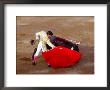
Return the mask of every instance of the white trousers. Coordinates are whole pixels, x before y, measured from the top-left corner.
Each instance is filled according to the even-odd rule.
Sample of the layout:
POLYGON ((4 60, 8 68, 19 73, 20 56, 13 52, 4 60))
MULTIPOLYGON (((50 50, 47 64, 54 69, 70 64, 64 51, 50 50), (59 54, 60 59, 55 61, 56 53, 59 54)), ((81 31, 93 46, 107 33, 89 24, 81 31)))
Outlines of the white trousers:
POLYGON ((47 43, 51 48, 52 46, 52 50, 55 46, 48 40, 46 43, 46 44, 44 42, 40 41, 38 45, 37 50, 35 54, 35 56, 39 56, 39 55, 41 51, 43 52, 47 51, 47 49, 46 45, 47 43))

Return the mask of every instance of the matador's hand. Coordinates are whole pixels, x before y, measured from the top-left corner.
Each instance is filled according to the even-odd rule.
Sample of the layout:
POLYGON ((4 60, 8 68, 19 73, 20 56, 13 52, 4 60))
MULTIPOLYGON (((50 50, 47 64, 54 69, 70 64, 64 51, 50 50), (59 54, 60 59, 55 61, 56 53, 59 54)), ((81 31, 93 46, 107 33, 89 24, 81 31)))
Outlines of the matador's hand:
POLYGON ((32 46, 33 45, 35 44, 35 40, 31 40, 30 42, 32 46))

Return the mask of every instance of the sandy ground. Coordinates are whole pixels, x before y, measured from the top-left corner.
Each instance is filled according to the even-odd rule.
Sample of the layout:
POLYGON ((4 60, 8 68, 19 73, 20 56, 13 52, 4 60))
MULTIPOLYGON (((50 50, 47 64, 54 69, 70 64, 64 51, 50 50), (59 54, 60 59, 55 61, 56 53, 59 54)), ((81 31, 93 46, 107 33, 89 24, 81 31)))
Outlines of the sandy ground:
POLYGON ((36 16, 36 17, 31 16, 29 17, 25 16, 21 17, 22 16, 17 16, 16 19, 16 35, 17 33, 16 42, 17 46, 16 51, 17 49, 16 56, 16 73, 19 74, 94 74, 94 17, 74 17, 76 16, 72 17, 40 17, 36 16), (63 38, 73 40, 80 41, 81 43, 79 46, 80 51, 82 55, 81 60, 75 65, 71 67, 67 68, 59 68, 57 69, 49 68, 46 63, 43 57, 41 55, 37 64, 38 65, 33 66, 31 62, 31 56, 33 52, 34 48, 38 45, 32 46, 30 45, 30 41, 31 39, 35 39, 35 33, 42 30, 46 31, 51 30, 57 36, 59 36, 63 38))

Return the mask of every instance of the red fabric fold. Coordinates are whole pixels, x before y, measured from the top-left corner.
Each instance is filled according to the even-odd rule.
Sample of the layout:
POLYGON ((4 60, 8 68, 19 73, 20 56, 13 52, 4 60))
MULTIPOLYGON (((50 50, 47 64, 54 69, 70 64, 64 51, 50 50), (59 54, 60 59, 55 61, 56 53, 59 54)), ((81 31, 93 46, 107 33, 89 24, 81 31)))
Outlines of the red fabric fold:
POLYGON ((46 62, 52 66, 50 67, 57 68, 61 67, 62 68, 71 66, 75 64, 79 61, 81 57, 81 53, 74 50, 69 49, 61 46, 59 46, 55 48, 46 52, 42 52, 42 54, 46 62))

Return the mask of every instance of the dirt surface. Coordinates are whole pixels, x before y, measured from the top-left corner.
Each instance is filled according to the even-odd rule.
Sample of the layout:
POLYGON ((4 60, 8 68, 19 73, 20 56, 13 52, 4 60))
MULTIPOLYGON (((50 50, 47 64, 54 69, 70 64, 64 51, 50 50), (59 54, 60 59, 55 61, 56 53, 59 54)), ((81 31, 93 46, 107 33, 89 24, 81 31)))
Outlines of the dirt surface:
POLYGON ((59 16, 61 17, 41 17, 35 16, 37 17, 25 16, 17 16, 16 19, 16 40, 17 47, 16 58, 16 74, 94 74, 94 17, 74 17, 65 17, 59 16), (31 39, 35 39, 35 33, 42 30, 46 31, 51 30, 57 36, 59 36, 63 38, 77 41, 80 41, 81 43, 79 46, 80 51, 82 55, 81 60, 75 65, 71 67, 65 68, 61 68, 55 69, 48 67, 42 55, 40 56, 39 60, 35 66, 33 66, 31 61, 31 56, 35 47, 37 47, 37 45, 34 46, 30 45, 30 41, 31 39))

